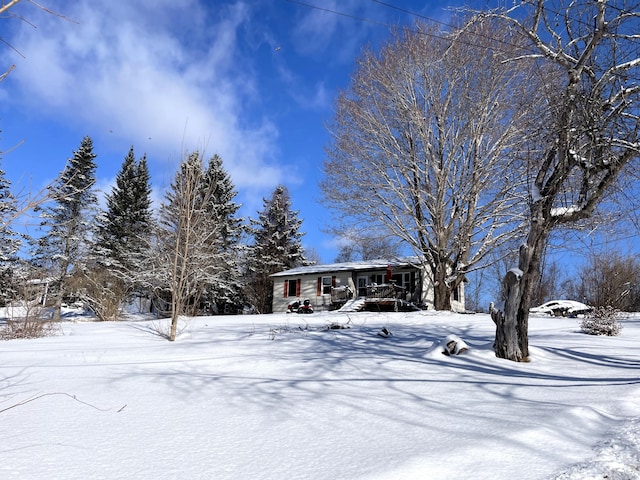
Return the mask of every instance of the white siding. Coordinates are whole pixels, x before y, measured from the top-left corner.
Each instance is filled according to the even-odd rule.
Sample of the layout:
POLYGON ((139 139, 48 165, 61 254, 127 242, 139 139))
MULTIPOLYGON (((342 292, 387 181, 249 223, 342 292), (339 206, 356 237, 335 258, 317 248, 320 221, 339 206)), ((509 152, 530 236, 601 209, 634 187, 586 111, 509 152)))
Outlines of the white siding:
POLYGON ((331 295, 317 295, 318 279, 325 276, 336 277, 335 286, 349 285, 353 292, 354 287, 350 272, 337 272, 333 273, 329 273, 274 277, 274 286, 273 313, 285 312, 288 305, 296 300, 300 300, 309 299, 316 310, 328 309, 331 301, 331 295), (301 280, 300 296, 284 296, 284 284, 290 280, 301 280))

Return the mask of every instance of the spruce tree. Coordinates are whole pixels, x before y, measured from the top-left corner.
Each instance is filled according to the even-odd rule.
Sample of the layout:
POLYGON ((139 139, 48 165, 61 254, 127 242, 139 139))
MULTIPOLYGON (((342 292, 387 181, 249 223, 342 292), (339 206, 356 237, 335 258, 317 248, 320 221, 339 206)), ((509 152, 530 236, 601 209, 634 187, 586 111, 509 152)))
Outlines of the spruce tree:
POLYGON ((96 254, 101 264, 111 267, 124 274, 134 273, 140 266, 141 257, 148 244, 148 240, 153 222, 150 197, 151 193, 150 178, 146 160, 144 156, 136 163, 133 146, 131 147, 116 177, 116 184, 106 198, 106 210, 98 219, 96 231, 96 254))
POLYGON ((37 239, 34 260, 37 266, 48 270, 53 279, 53 285, 56 289, 54 296, 54 319, 59 319, 63 299, 68 293, 69 279, 74 270, 81 271, 85 266, 88 250, 90 228, 97 203, 97 198, 94 190, 96 166, 92 140, 88 136, 83 138, 79 148, 75 151, 60 175, 48 188, 53 204, 47 205, 41 208, 41 228, 46 231, 43 236, 37 239))
POLYGON ((222 159, 219 155, 215 155, 210 159, 202 180, 203 195, 209 194, 205 209, 212 223, 211 228, 216 231, 216 236, 211 238, 211 253, 216 259, 219 268, 217 277, 212 278, 207 290, 207 298, 210 303, 216 305, 217 312, 223 312, 226 305, 238 305, 241 301, 242 284, 239 260, 240 255, 239 244, 243 229, 241 218, 235 217, 241 205, 234 202, 237 193, 230 177, 224 168, 222 159))
POLYGON ((110 194, 106 194, 106 209, 97 219, 95 233, 95 243, 91 264, 83 278, 85 300, 89 303, 98 317, 103 320, 114 320, 119 316, 125 300, 135 289, 140 289, 143 266, 149 244, 153 222, 150 197, 151 193, 150 179, 145 156, 136 162, 133 146, 131 147, 116 177, 116 182, 110 194))
POLYGON ((18 261, 17 253, 21 245, 21 241, 18 234, 11 227, 11 223, 17 214, 17 203, 15 198, 11 191, 11 182, 6 178, 4 170, 0 169, 0 306, 5 306, 7 302, 11 300, 15 294, 14 287, 14 274, 18 261))
POLYGON ((247 295, 256 309, 261 313, 272 313, 273 281, 270 276, 271 274, 308 263, 304 255, 301 239, 304 233, 300 232, 302 221, 298 219, 299 212, 291 210, 291 201, 289 193, 286 187, 278 185, 269 199, 263 199, 264 207, 257 220, 251 219, 249 230, 253 237, 253 243, 249 248, 247 280, 247 295))

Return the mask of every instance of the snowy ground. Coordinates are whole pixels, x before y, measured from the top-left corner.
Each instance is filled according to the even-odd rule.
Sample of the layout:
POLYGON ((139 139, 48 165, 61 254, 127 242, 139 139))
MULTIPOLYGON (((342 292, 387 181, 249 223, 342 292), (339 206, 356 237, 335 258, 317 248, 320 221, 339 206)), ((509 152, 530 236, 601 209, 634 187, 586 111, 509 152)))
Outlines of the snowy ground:
POLYGON ((0 478, 5 479, 370 479, 640 479, 640 318, 627 319, 619 337, 594 337, 580 333, 575 319, 532 317, 530 332, 532 362, 519 364, 494 358, 491 346, 494 330, 489 316, 417 312, 406 314, 335 314, 204 317, 187 322, 175 344, 156 334, 167 325, 161 321, 124 321, 115 323, 65 322, 60 336, 31 340, 16 340, 0 342, 0 478), (441 354, 439 346, 448 334, 457 334, 472 348, 466 355, 451 358, 441 354), (325 330, 327 323, 350 321, 350 330, 325 330), (394 333, 389 339, 376 336, 384 325, 394 333))

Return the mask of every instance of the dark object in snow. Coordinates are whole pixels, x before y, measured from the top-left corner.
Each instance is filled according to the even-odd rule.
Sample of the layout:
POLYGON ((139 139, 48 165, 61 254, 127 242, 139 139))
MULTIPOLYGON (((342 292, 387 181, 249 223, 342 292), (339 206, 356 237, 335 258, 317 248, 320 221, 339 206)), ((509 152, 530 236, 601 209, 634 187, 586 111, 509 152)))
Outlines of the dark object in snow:
POLYGON ((306 299, 301 303, 299 299, 292 303, 287 306, 287 313, 291 313, 295 312, 299 314, 309 314, 313 313, 313 308, 311 304, 309 299, 306 299))
POLYGON ((344 325, 336 322, 330 323, 332 324, 327 325, 327 329, 330 330, 348 329, 351 327, 348 325, 344 325))
POLYGON ((467 352, 469 349, 468 345, 461 339, 455 335, 449 335, 445 340, 445 342, 442 353, 447 356, 458 355, 467 352))
POLYGON ((379 333, 378 331, 378 336, 385 338, 392 336, 392 332, 390 330, 385 327, 383 327, 379 333))

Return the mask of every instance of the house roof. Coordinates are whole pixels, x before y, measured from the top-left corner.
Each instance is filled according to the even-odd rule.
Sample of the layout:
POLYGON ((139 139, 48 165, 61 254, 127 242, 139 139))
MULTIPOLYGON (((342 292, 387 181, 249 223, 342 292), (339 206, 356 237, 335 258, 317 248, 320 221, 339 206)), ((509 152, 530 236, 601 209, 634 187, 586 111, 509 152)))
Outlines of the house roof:
POLYGON ((330 273, 348 271, 364 271, 386 269, 389 264, 393 268, 414 266, 419 265, 418 257, 413 256, 393 259, 379 259, 341 263, 321 264, 306 266, 302 266, 272 274, 271 277, 276 277, 295 276, 311 274, 330 273))

